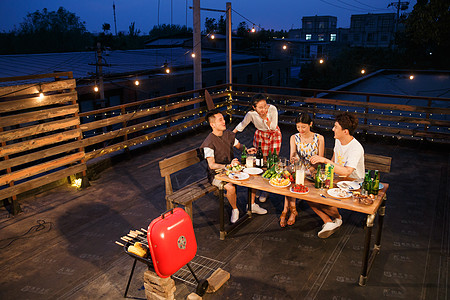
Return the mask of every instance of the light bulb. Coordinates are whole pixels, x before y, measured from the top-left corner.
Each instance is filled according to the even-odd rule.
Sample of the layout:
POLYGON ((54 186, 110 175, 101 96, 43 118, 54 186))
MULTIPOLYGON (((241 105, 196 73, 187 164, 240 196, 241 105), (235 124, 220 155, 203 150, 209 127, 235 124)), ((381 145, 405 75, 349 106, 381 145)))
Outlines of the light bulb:
POLYGON ((282 49, 283 47, 283 50, 285 50, 287 49, 287 45, 283 45, 282 49))
POLYGON ((165 71, 168 75, 170 72, 170 68, 166 68, 165 71))
POLYGON ((140 84, 139 80, 135 80, 134 84, 137 86, 140 84))
POLYGON ((361 69, 361 74, 365 74, 366 70, 365 72, 365 69, 361 69))
POLYGON ((409 78, 411 80, 413 80, 414 79, 414 75, 410 75, 409 78))
POLYGON ((213 39, 215 39, 215 35, 213 34, 211 34, 210 38, 213 39))
POLYGON ((99 91, 99 89, 97 85, 94 86, 94 91, 97 92, 99 91))
POLYGON ((320 64, 323 64, 324 62, 323 58, 322 60, 321 58, 319 61, 320 64))
POLYGON ((192 53, 191 56, 193 58, 195 58, 196 54, 195 56, 195 53, 192 53))

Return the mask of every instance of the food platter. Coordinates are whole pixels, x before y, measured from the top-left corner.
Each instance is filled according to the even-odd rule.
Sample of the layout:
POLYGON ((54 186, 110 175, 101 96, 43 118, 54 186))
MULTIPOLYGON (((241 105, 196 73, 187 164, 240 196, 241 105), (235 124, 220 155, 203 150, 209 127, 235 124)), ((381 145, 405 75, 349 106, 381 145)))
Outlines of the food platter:
POLYGON ((229 178, 235 180, 245 180, 249 178, 251 176, 247 173, 241 172, 233 172, 228 175, 229 178))
POLYGON ((286 179, 278 178, 273 178, 269 180, 269 184, 274 187, 282 188, 290 186, 291 183, 290 180, 286 179))
POLYGON ((342 189, 338 188, 332 188, 327 191, 328 195, 333 196, 331 197, 343 199, 344 198, 348 198, 352 196, 352 193, 347 191, 347 190, 342 189))
POLYGON ((336 184, 339 188, 351 191, 359 189, 360 187, 359 183, 355 181, 339 181, 341 182, 337 182, 337 184, 336 184))
POLYGON ((251 167, 253 168, 246 168, 242 171, 244 172, 251 175, 258 175, 264 172, 263 171, 261 168, 251 167))

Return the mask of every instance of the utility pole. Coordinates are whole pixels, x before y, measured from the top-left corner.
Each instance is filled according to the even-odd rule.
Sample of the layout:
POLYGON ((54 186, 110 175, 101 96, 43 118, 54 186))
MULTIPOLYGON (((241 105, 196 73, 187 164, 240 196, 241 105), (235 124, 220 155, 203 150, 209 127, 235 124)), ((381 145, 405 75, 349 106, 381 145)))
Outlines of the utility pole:
POLYGON ((229 86, 230 90, 231 90, 232 78, 232 39, 231 28, 232 24, 231 19, 231 2, 226 2, 226 82, 231 85, 229 86))
POLYGON ((396 7, 397 10, 396 17, 394 32, 395 37, 396 36, 398 31, 399 18, 399 14, 400 10, 404 10, 408 9, 408 6, 410 3, 406 1, 402 1, 398 0, 398 2, 391 2, 388 6, 388 8, 392 6, 396 7))
POLYGON ((194 90, 202 89, 202 71, 201 60, 202 62, 201 53, 201 30, 200 7, 200 0, 193 0, 193 51, 195 55, 193 64, 194 68, 194 90))
POLYGON ((115 4, 113 1, 113 8, 114 22, 115 30, 115 34, 117 37, 117 32, 116 17, 115 8, 115 4))

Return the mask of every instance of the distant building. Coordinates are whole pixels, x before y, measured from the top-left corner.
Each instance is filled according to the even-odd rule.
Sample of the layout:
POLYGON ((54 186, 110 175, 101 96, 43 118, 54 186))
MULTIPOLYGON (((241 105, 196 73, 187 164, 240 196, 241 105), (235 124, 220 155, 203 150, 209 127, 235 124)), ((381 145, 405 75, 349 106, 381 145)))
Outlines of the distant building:
POLYGON ((319 16, 308 16, 302 18, 302 25, 301 38, 307 41, 332 42, 337 41, 337 27, 336 29, 337 21, 337 17, 333 16, 319 16))
POLYGON ((381 14, 370 14, 352 15, 349 36, 349 43, 351 47, 390 47, 394 41, 395 33, 395 13, 385 13, 381 14))

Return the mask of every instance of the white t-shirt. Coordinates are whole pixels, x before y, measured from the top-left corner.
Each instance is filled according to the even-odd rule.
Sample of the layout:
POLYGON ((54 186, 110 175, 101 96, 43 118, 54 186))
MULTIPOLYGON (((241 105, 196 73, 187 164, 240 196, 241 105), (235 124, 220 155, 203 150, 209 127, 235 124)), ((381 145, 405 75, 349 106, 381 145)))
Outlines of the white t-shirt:
POLYGON ((277 108, 273 105, 269 105, 267 117, 270 121, 270 128, 267 124, 267 119, 263 120, 259 114, 255 111, 250 111, 246 114, 244 118, 235 128, 237 131, 242 132, 251 121, 257 129, 263 131, 276 130, 278 123, 278 113, 277 108))
POLYGON ((338 139, 335 140, 334 155, 334 162, 341 166, 347 166, 351 167, 355 169, 349 176, 356 179, 363 179, 365 174, 364 155, 364 150, 361 144, 354 138, 346 145, 342 145, 338 139))

